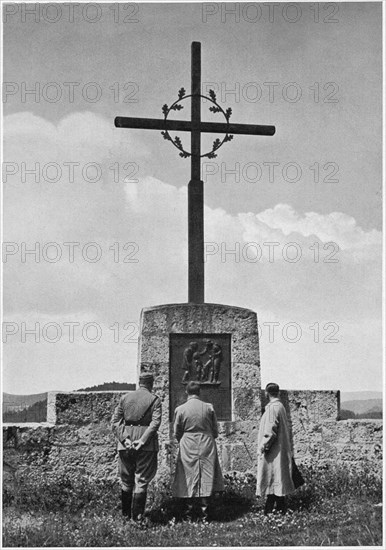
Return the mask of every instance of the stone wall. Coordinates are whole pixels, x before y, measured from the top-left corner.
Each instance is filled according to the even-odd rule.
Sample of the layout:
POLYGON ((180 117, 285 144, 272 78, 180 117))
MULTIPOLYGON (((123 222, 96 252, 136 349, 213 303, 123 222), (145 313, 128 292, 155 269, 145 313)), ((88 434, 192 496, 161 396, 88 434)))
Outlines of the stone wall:
POLYGON ((47 469, 55 469, 58 465, 64 463, 76 467, 92 476, 102 478, 115 479, 117 470, 116 453, 116 445, 110 427, 111 415, 123 392, 82 392, 62 393, 50 392, 48 396, 48 422, 41 424, 20 424, 19 426, 5 425, 3 429, 4 457, 5 462, 15 468, 28 464, 47 469))
MULTIPOLYGON (((110 429, 110 421, 113 410, 123 392, 75 392, 71 393, 50 393, 48 402, 50 423, 28 425, 5 425, 3 429, 4 444, 5 475, 13 475, 19 468, 29 465, 42 471, 55 470, 59 464, 78 469, 90 476, 113 481, 117 479, 116 444, 110 429)), ((300 463, 314 460, 327 463, 343 463, 356 467, 365 459, 370 460, 374 470, 381 475, 382 467, 382 420, 337 420, 339 412, 339 392, 305 391, 284 391, 282 397, 290 418, 296 460, 300 463)), ((243 421, 221 422, 218 443, 219 453, 224 473, 228 471, 256 471, 256 441, 260 415, 243 421)), ((176 446, 169 436, 170 425, 166 420, 160 440, 162 459, 157 477, 167 484, 174 462, 176 446)))

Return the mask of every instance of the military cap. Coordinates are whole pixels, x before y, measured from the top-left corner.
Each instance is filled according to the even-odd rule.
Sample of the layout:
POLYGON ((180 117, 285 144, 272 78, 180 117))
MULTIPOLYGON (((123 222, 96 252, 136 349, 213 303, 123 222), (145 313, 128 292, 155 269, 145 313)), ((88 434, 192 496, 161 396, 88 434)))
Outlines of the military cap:
POLYGON ((139 383, 150 383, 154 381, 154 377, 153 374, 149 373, 142 373, 139 377, 139 383))

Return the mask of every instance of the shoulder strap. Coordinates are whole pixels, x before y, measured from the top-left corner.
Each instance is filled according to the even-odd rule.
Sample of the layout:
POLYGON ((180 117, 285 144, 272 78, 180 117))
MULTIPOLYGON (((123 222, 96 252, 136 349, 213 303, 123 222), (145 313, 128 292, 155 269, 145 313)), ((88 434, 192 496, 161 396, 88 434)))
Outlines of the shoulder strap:
POLYGON ((156 395, 150 404, 145 411, 137 421, 138 422, 142 421, 155 402, 158 398, 156 395))

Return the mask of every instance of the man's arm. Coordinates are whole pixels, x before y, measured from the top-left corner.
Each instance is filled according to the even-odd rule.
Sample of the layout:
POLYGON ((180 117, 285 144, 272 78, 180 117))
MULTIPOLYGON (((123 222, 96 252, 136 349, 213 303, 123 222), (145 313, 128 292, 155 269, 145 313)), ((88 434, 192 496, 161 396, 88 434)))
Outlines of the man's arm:
POLYGON ((122 403, 122 398, 120 398, 118 406, 115 409, 111 422, 111 427, 114 434, 117 439, 123 444, 126 438, 124 434, 125 428, 124 419, 124 415, 122 403))
POLYGON ((182 437, 183 433, 183 428, 181 420, 181 416, 179 412, 176 410, 174 414, 174 425, 173 427, 174 435, 178 442, 179 442, 182 437))
POLYGON ((214 409, 213 406, 211 410, 212 422, 212 434, 214 438, 217 438, 218 436, 218 423, 216 414, 214 409))
POLYGON ((140 439, 135 442, 136 449, 138 449, 145 445, 154 435, 158 430, 160 426, 162 417, 162 410, 161 401, 158 396, 152 408, 152 418, 150 424, 142 435, 140 439))
POLYGON ((265 420, 265 425, 263 445, 262 444, 261 452, 264 453, 268 452, 277 438, 280 420, 279 419, 279 407, 272 405, 267 412, 269 414, 265 420))
POLYGON ((222 355, 222 351, 220 347, 217 347, 219 348, 215 351, 214 352, 214 357, 216 357, 216 358, 221 356, 222 355))

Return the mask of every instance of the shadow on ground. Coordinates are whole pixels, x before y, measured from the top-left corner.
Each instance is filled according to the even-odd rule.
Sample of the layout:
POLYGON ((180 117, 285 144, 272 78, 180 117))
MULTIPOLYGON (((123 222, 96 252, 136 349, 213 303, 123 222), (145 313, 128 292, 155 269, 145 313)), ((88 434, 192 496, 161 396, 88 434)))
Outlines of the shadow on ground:
MULTIPOLYGON (((213 521, 230 522, 242 516, 251 510, 254 505, 253 501, 235 494, 226 494, 211 499, 208 509, 208 520, 213 521)), ((164 524, 174 519, 176 521, 182 521, 187 519, 187 506, 186 499, 167 499, 157 508, 149 511, 148 516, 153 523, 160 523, 164 524)), ((199 506, 196 505, 190 518, 194 521, 202 518, 202 513, 199 506)))

